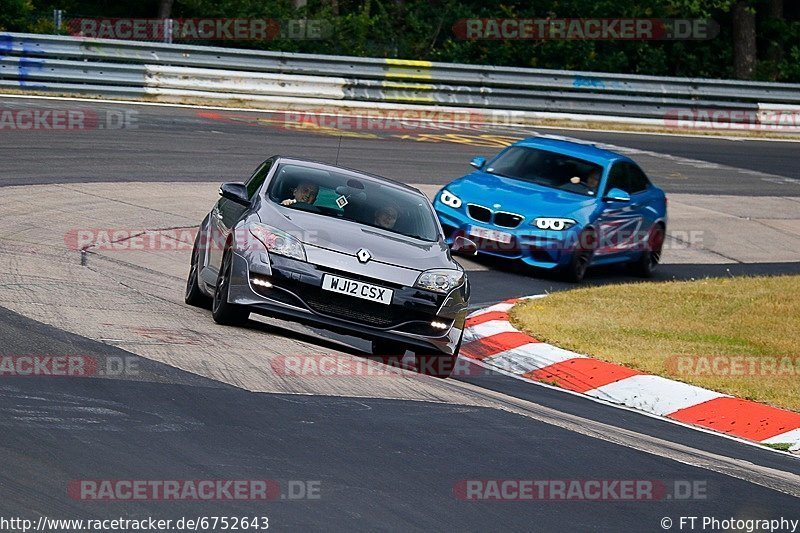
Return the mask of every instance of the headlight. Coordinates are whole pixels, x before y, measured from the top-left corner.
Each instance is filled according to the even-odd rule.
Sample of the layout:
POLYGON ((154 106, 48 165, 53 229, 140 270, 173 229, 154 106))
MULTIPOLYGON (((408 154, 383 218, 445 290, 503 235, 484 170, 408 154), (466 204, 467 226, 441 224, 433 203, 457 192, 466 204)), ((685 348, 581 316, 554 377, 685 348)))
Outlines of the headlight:
POLYGON ((462 204, 462 200, 458 197, 445 189, 446 190, 442 190, 440 197, 441 202, 450 207, 455 208, 459 208, 462 204))
POLYGON ((576 224, 575 220, 567 218, 549 217, 541 217, 534 219, 533 224, 538 228, 544 230, 553 230, 558 231, 565 230, 576 224))
POLYGON ((432 269, 424 272, 419 276, 415 284, 415 287, 437 292, 444 293, 448 292, 452 289, 461 285, 464 280, 464 271, 449 269, 432 269))
POLYGON ((262 243, 270 253, 276 254, 304 261, 306 261, 306 255, 304 247, 301 241, 285 232, 271 226, 259 223, 253 223, 249 229, 252 235, 262 243))

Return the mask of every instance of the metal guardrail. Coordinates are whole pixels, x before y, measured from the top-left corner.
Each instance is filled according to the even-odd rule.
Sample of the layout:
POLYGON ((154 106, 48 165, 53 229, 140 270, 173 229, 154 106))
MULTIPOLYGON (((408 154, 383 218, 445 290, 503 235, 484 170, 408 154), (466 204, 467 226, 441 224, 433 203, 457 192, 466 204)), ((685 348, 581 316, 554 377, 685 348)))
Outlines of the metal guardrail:
POLYGON ((326 105, 332 101, 365 107, 408 104, 444 106, 474 110, 505 110, 533 113, 573 114, 646 122, 661 122, 693 109, 726 111, 730 122, 752 122, 754 116, 763 118, 763 109, 800 107, 800 84, 788 84, 561 71, 338 56, 331 56, 31 34, 0 34, 0 87, 109 96, 136 95, 158 98, 228 100, 276 103, 282 102, 326 105))

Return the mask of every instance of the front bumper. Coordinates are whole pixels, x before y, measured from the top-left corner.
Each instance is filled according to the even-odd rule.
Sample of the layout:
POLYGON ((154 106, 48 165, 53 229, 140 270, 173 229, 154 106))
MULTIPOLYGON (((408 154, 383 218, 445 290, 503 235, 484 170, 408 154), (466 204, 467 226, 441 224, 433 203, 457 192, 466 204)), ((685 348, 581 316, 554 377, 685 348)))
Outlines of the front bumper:
POLYGON ((446 295, 384 282, 327 267, 263 252, 235 251, 233 257, 229 302, 249 306, 251 311, 269 315, 279 315, 325 329, 372 339, 392 340, 407 345, 412 349, 452 355, 459 345, 467 313, 468 286, 465 284, 446 295), (394 292, 392 302, 388 305, 322 290, 322 276, 327 273, 391 288, 394 292), (254 279, 268 280, 272 287, 252 284, 254 279), (443 329, 431 325, 434 321, 445 324, 443 329))
POLYGON ((523 221, 521 225, 515 228, 502 227, 472 219, 465 213, 463 208, 455 209, 446 206, 437 200, 434 205, 448 244, 452 244, 455 237, 462 236, 472 240, 477 244, 479 254, 521 261, 528 265, 545 269, 554 269, 568 265, 579 241, 580 230, 577 226, 561 231, 541 230, 523 221), (511 235, 511 242, 507 243, 475 237, 469 231, 474 227, 503 232, 511 235))

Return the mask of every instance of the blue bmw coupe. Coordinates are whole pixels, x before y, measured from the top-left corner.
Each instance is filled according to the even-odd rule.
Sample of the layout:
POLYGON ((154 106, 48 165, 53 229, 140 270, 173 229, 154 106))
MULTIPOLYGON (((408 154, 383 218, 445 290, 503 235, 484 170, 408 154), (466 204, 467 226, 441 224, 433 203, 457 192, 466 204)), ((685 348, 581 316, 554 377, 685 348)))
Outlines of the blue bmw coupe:
POLYGON ((437 193, 434 205, 449 244, 459 235, 475 242, 479 253, 521 261, 533 267, 560 271, 566 279, 577 282, 583 278, 589 266, 626 262, 640 276, 650 277, 660 260, 667 224, 667 199, 663 191, 652 183, 638 165, 626 156, 599 148, 591 144, 546 137, 532 137, 513 144, 488 161, 483 157, 475 157, 470 163, 477 170, 451 182, 437 193))

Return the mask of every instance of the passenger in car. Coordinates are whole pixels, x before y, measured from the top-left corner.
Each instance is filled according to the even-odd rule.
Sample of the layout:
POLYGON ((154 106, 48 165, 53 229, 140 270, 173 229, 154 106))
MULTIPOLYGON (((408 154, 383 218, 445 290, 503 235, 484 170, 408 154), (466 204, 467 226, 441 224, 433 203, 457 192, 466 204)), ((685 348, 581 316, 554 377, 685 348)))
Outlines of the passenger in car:
POLYGON ((301 182, 292 190, 292 197, 281 201, 281 205, 288 206, 297 203, 313 204, 316 200, 319 190, 319 185, 309 182, 301 182))

